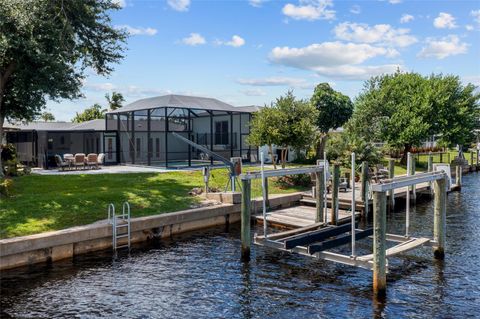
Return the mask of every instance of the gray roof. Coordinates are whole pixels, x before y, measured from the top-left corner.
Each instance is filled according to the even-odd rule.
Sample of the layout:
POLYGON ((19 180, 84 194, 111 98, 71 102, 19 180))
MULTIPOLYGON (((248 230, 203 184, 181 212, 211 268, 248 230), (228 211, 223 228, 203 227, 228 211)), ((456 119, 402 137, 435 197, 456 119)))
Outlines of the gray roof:
POLYGON ((178 95, 166 95, 156 97, 141 99, 136 101, 116 110, 109 112, 110 113, 118 113, 130 111, 141 110, 163 107, 165 107, 195 109, 217 111, 249 112, 236 107, 213 98, 178 95))
POLYGON ((105 119, 97 119, 80 123, 64 122, 36 122, 13 124, 5 124, 4 128, 8 130, 39 131, 84 131, 88 130, 101 131, 105 130, 105 119))

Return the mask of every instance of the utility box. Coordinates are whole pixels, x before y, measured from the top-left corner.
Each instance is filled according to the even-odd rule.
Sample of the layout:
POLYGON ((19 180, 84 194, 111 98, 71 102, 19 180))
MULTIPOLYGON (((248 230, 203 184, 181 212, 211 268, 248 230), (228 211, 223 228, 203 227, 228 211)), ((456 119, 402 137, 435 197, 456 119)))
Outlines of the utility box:
POLYGON ((234 169, 233 174, 234 172, 234 176, 238 176, 242 174, 242 158, 240 157, 234 157, 230 158, 231 163, 233 163, 234 169))
POLYGON ((447 190, 451 190, 452 180, 450 164, 443 163, 439 163, 437 164, 433 164, 433 171, 441 171, 443 170, 448 176, 447 186, 447 190))

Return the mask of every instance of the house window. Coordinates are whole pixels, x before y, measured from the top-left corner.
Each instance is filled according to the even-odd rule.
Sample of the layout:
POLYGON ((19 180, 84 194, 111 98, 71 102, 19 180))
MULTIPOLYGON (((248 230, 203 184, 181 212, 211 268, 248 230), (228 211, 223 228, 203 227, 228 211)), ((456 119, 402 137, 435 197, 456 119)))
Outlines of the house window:
POLYGON ((215 144, 218 145, 227 145, 229 140, 228 135, 228 121, 220 121, 215 123, 215 144))
POLYGON ((142 139, 138 138, 136 140, 136 155, 138 159, 140 157, 141 149, 141 140, 142 139))

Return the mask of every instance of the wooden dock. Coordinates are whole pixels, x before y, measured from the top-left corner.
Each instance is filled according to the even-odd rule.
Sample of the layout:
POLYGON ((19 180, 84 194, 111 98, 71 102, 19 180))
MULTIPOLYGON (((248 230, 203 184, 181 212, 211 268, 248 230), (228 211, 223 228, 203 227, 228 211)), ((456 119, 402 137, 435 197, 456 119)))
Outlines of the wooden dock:
MULTIPOLYGON (((267 213, 267 221, 270 226, 279 226, 289 228, 297 228, 309 226, 315 223, 316 207, 301 205, 276 210, 267 213)), ((344 210, 339 210, 338 214, 339 224, 351 221, 351 212, 344 210)), ((254 216, 257 222, 263 223, 263 214, 258 214, 254 216)), ((330 220, 331 209, 327 209, 327 220, 330 220)), ((357 218, 360 216, 360 213, 356 212, 357 218)))

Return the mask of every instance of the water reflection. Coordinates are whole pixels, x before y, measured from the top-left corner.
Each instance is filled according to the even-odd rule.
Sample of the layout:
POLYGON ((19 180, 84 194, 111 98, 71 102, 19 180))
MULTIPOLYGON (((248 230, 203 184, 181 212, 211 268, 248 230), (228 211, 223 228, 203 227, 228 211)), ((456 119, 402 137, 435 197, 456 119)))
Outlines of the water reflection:
MULTIPOLYGON (((162 240, 149 246, 136 247, 131 254, 120 254, 113 260, 110 252, 81 256, 69 261, 3 272, 0 284, 0 317, 75 317, 170 318, 198 317, 209 318, 302 318, 347 317, 450 317, 477 316, 480 302, 480 280, 478 276, 480 228, 480 174, 465 175, 462 193, 449 193, 447 212, 447 244, 445 261, 434 260, 431 247, 409 251, 405 257, 389 259, 390 270, 387 279, 387 297, 375 299, 371 290, 372 275, 369 271, 252 246, 252 259, 248 264, 240 261, 239 225, 231 225, 227 232, 223 227, 204 234, 200 232, 187 239, 177 238, 175 242, 162 240)), ((411 233, 420 236, 432 236, 433 202, 420 202, 411 214, 411 233)), ((388 232, 400 234, 404 232, 405 213, 388 213, 388 232)), ((369 252, 372 244, 368 240, 358 243, 359 252, 369 252)), ((348 253, 350 248, 346 246, 338 250, 348 253)))

